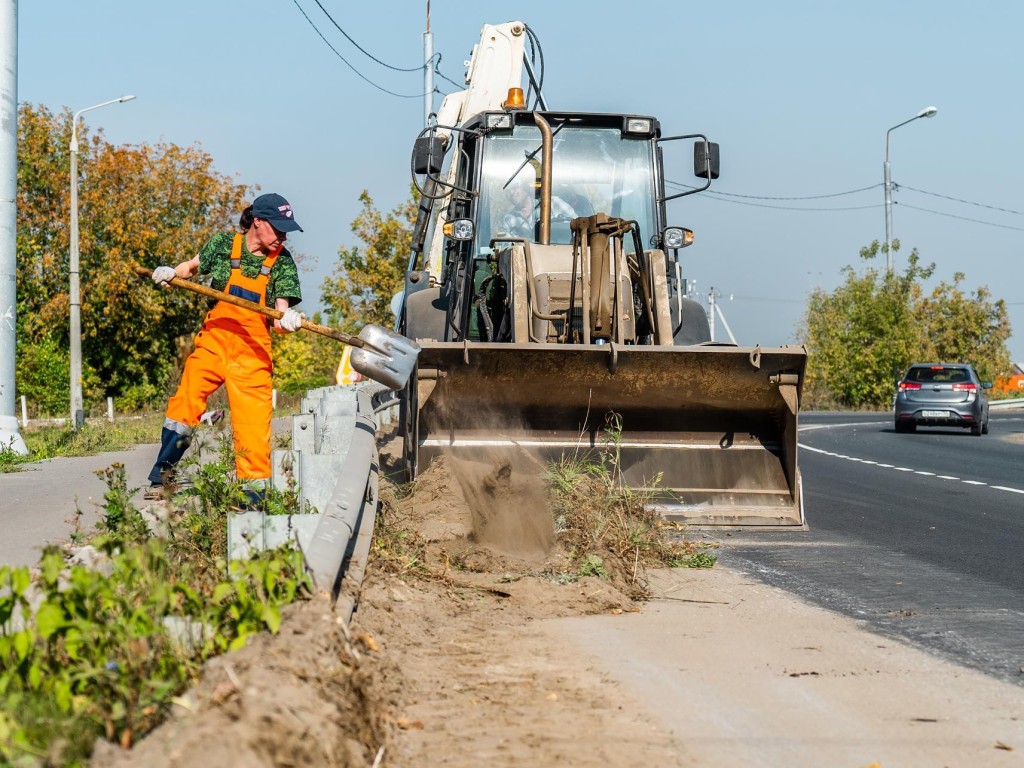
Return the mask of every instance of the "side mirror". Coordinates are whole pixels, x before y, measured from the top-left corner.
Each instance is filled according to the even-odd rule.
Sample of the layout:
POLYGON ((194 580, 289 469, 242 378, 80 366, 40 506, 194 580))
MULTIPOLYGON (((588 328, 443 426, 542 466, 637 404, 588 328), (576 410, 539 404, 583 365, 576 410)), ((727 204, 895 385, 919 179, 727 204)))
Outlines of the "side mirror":
POLYGON ((694 176, 705 179, 718 179, 720 170, 719 145, 713 142, 698 141, 694 146, 694 176))
POLYGON ((440 173, 445 152, 442 140, 436 136, 426 136, 415 139, 414 145, 412 163, 414 173, 418 175, 424 174, 431 175, 436 175, 440 173))

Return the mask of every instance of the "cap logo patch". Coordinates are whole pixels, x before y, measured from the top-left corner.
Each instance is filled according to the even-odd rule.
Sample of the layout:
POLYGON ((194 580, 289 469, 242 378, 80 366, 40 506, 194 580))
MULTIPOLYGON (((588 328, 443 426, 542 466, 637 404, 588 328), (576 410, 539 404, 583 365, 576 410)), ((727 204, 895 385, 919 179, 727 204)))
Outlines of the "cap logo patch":
POLYGON ((278 207, 278 211, 284 216, 288 218, 292 218, 293 214, 290 204, 286 204, 278 207))

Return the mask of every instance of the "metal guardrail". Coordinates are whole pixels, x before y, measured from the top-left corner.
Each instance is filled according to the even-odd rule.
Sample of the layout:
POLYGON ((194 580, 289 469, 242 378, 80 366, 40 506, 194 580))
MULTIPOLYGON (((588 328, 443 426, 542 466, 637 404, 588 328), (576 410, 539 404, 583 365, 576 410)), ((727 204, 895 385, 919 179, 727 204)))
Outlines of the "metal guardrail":
POLYGON ((989 409, 1008 410, 1018 408, 1024 408, 1024 398, 1016 398, 1014 399, 990 400, 989 405, 989 409))
POLYGON ((379 466, 376 444, 376 430, 393 419, 397 403, 394 392, 376 383, 362 383, 350 386, 327 387, 308 392, 292 422, 292 449, 273 451, 273 485, 281 489, 293 485, 298 491, 300 507, 312 509, 311 513, 285 516, 251 512, 234 513, 228 519, 228 549, 230 559, 244 558, 257 551, 295 541, 302 550, 317 589, 339 599, 346 621, 355 606, 349 595, 356 589, 342 589, 343 577, 357 586, 361 581, 370 547, 378 500, 379 466))

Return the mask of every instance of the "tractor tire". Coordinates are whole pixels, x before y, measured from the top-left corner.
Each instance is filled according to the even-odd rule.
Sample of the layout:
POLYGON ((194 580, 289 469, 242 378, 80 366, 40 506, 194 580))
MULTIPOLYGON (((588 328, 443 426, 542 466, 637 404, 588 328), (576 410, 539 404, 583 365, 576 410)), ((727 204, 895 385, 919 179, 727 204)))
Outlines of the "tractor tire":
POLYGON ((673 341, 675 346, 688 346, 711 342, 710 324, 705 310, 699 303, 690 299, 682 298, 680 325, 675 331, 673 341))

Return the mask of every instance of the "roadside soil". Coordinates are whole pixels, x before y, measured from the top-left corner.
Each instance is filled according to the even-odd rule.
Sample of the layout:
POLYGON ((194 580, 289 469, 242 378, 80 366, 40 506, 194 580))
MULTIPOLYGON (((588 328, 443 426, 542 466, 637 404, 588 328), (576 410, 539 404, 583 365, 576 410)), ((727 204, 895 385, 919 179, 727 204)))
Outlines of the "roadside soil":
POLYGON ((630 590, 593 576, 566 584, 552 578, 563 555, 551 542, 550 514, 534 495, 535 484, 504 472, 476 475, 442 459, 427 470, 407 497, 393 486, 382 491, 388 550, 371 562, 350 628, 322 596, 290 607, 278 636, 260 636, 246 648, 208 663, 201 684, 180 699, 170 720, 130 751, 102 743, 94 754, 93 766, 364 766, 477 768, 481 766, 858 766, 1010 766, 1024 763, 1024 690, 962 670, 859 629, 857 623, 806 605, 783 593, 723 568, 651 573, 654 601, 639 604, 626 594, 630 590), (480 499, 506 501, 481 510, 480 499))

